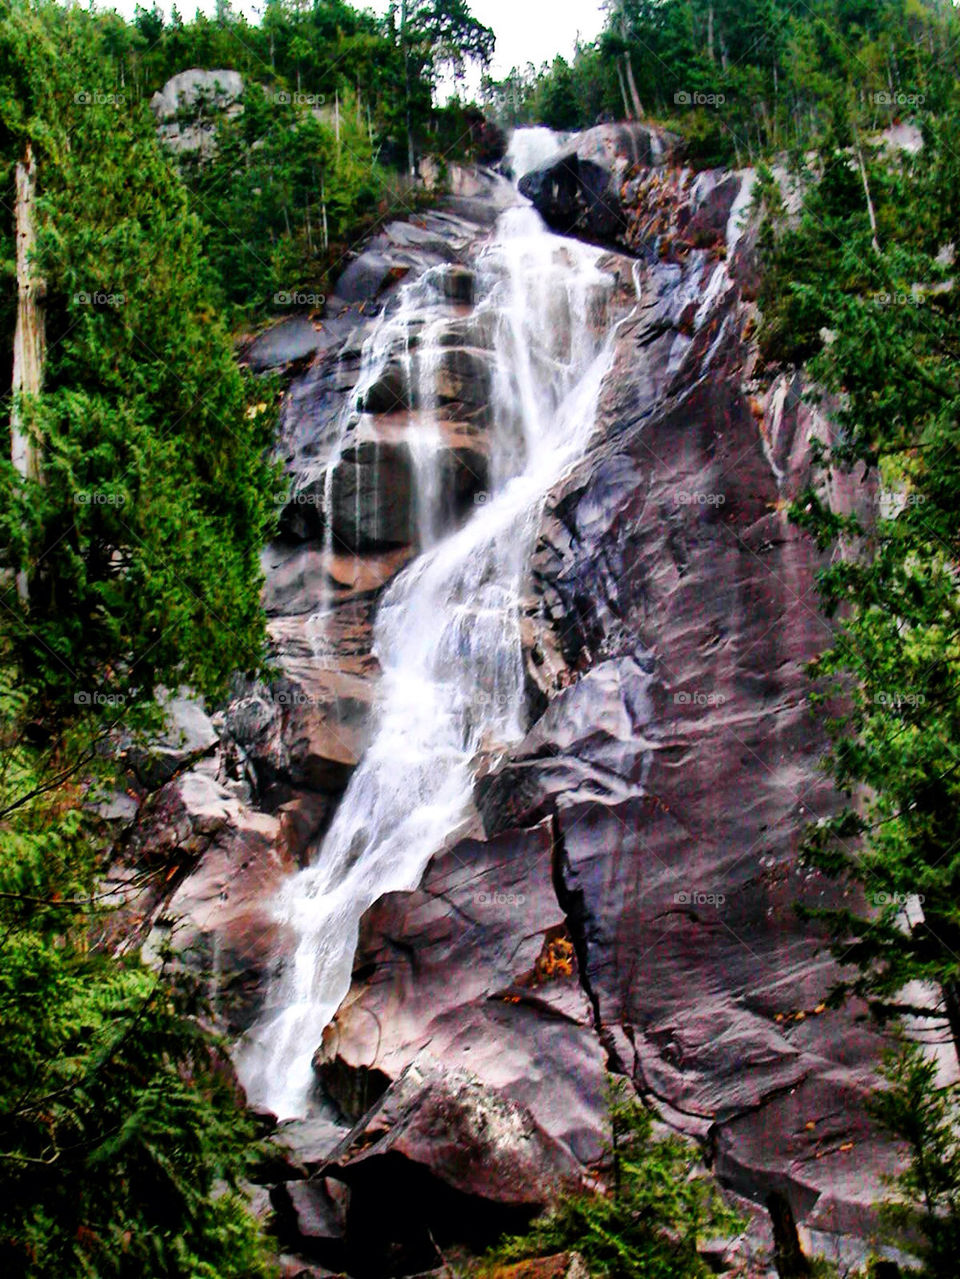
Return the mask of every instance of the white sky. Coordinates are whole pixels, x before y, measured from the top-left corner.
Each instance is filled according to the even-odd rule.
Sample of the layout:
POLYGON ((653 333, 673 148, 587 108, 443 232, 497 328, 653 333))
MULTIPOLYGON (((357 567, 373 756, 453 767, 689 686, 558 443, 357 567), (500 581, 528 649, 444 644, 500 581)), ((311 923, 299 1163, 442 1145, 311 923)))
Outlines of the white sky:
MULTIPOLYGON (((514 65, 524 67, 529 61, 538 66, 559 53, 569 58, 578 35, 585 40, 591 40, 600 32, 603 19, 601 0, 471 0, 471 9, 478 20, 493 28, 497 35, 497 45, 492 72, 499 79, 514 65)), ((179 9, 186 20, 199 7, 210 14, 216 6, 213 0, 179 0, 179 9)), ((137 0, 98 0, 97 9, 113 8, 127 17, 132 17, 137 0)), ((355 8, 386 12, 390 0, 355 0, 355 8)), ((234 0, 234 8, 252 17, 257 11, 256 0, 234 0)), ((172 0, 160 0, 160 7, 168 17, 172 0)), ((140 0, 146 8, 152 7, 152 0, 140 0)))

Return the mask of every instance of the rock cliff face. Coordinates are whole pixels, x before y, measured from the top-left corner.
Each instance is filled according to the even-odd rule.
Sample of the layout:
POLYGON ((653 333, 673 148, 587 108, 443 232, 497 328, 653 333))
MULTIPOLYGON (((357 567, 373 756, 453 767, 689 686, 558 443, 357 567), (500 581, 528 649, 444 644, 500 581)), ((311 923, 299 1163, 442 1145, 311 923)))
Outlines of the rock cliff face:
MULTIPOLYGON (((290 1162, 277 1203, 296 1247, 338 1260, 363 1240, 366 1202, 389 1175, 445 1187, 454 1217, 470 1195, 497 1224, 548 1199, 553 1185, 602 1154, 605 1071, 625 1073, 671 1124, 701 1139, 722 1182, 757 1205, 779 1190, 809 1231, 865 1237, 890 1153, 862 1115, 879 1044, 854 1009, 828 1011, 822 1001, 836 973, 817 933, 797 918, 796 903, 832 903, 838 890, 797 866, 801 832, 834 802, 817 767, 825 738, 807 703, 806 663, 830 637, 816 604, 816 551, 788 522, 784 508, 809 480, 809 444, 830 422, 805 404, 799 375, 758 382, 752 345, 754 270, 749 173, 690 173, 669 162, 673 140, 619 127, 581 136, 561 158, 520 184, 551 224, 610 241, 606 267, 627 285, 638 262, 641 304, 620 331, 591 447, 545 504, 523 618, 531 724, 520 745, 485 762, 475 786, 476 829, 433 857, 418 891, 384 896, 363 917, 351 991, 316 1049, 315 1072, 343 1127, 309 1119, 280 1131, 308 1163, 290 1162), (541 1153, 522 1204, 510 1190, 518 1166, 509 1142, 469 1173, 451 1164, 441 1131, 476 1132, 481 1101, 490 1122, 541 1153)), ((441 407, 451 516, 484 491, 485 335, 470 309, 472 257, 495 213, 498 187, 478 180, 478 189, 414 223, 392 225, 348 269, 311 341, 263 341, 257 363, 285 365, 291 378, 279 442, 294 485, 283 515, 284 539, 268 550, 266 600, 281 677, 273 686, 244 686, 214 722, 220 740, 213 757, 170 781, 150 801, 125 855, 132 864, 176 850, 175 897, 130 904, 143 931, 174 914, 185 916, 186 958, 216 958, 224 1022, 236 1033, 250 1023, 284 941, 269 911, 269 892, 313 851, 363 746, 378 673, 369 631, 379 592, 414 552, 408 455, 398 431, 404 391, 390 364, 359 406, 354 431, 327 483, 336 413, 357 382, 362 333, 398 283, 443 262, 449 268, 447 394, 441 407), (333 600, 335 622, 318 657, 309 622, 321 595, 333 600)), ((356 1272, 428 1267, 430 1224, 408 1205, 389 1258, 358 1255, 356 1272)), ((836 494, 853 508, 871 501, 865 488, 836 494)))

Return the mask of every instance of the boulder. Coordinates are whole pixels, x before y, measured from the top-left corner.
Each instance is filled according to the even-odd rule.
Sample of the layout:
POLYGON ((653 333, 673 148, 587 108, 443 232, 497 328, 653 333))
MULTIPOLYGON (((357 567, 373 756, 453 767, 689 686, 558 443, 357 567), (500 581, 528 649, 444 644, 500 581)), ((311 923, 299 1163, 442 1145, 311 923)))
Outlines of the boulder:
POLYGON ((254 373, 261 373, 273 370, 282 370, 319 352, 331 349, 341 338, 336 330, 316 324, 308 315, 293 315, 272 324, 246 346, 241 355, 242 362, 249 366, 254 373))
POLYGON ((160 138, 169 149, 178 154, 195 151, 206 157, 212 154, 215 146, 215 130, 219 118, 237 116, 242 110, 240 100, 245 85, 239 72, 229 69, 204 70, 192 68, 172 76, 150 100, 160 138))
POLYGON ((193 68, 174 75, 151 97, 150 106, 157 120, 164 121, 180 112, 208 104, 222 109, 237 101, 243 93, 243 79, 239 72, 231 69, 204 70, 193 68))
POLYGON ((506 1230, 519 1230, 562 1192, 577 1187, 582 1179, 578 1163, 561 1145, 549 1137, 523 1107, 496 1094, 466 1070, 443 1068, 425 1059, 410 1066, 356 1126, 332 1156, 325 1175, 351 1187, 346 1220, 347 1269, 354 1274, 394 1273, 413 1274, 439 1264, 438 1249, 455 1240, 479 1249, 491 1245, 506 1230))
POLYGON ((626 232, 627 221, 620 199, 620 188, 625 172, 634 165, 654 166, 664 163, 678 147, 679 138, 657 127, 636 123, 599 125, 575 136, 546 166, 522 175, 519 184, 519 191, 531 201, 549 225, 563 234, 575 234, 600 242, 614 242, 626 232))
POLYGON ((260 1008, 275 960, 283 950, 281 933, 269 906, 285 876, 295 869, 295 862, 284 853, 277 818, 246 808, 217 783, 198 774, 173 784, 195 829, 208 828, 207 845, 165 899, 147 944, 147 954, 156 954, 167 943, 180 963, 208 982, 213 1011, 219 1025, 233 1035, 251 1025, 260 1008))
POLYGON ((293 1180, 281 1182, 271 1190, 270 1198, 277 1217, 277 1235, 281 1244, 338 1272, 343 1272, 345 1259, 343 1215, 321 1180, 293 1180))
POLYGON ((409 449, 401 444, 389 444, 367 437, 345 448, 333 471, 331 522, 335 546, 350 551, 364 553, 408 544, 416 538, 415 495, 412 458, 409 449))
POLYGON ((123 752, 125 761, 142 785, 149 789, 157 789, 204 756, 214 751, 218 743, 218 734, 200 701, 187 690, 181 690, 177 695, 166 695, 160 702, 167 723, 163 732, 146 742, 128 745, 123 752))
POLYGON ((95 944, 125 952, 143 946, 146 958, 159 960, 160 952, 169 948, 177 962, 195 972, 207 985, 218 1026, 231 1032, 243 1029, 255 1017, 275 956, 282 951, 278 929, 270 911, 270 901, 283 879, 297 865, 283 842, 279 819, 250 808, 203 766, 180 775, 147 798, 116 851, 102 889, 112 893, 116 909, 104 916, 95 944))

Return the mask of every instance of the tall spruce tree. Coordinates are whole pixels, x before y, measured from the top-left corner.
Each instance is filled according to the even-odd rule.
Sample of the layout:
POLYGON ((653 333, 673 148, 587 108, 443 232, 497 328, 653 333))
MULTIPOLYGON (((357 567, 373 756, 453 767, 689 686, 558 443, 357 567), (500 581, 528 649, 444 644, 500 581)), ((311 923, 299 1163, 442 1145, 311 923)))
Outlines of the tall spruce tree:
POLYGON ((190 683, 206 693, 221 687, 227 671, 258 665, 264 644, 258 556, 270 518, 269 415, 250 402, 223 326, 209 303, 210 281, 201 257, 201 225, 189 208, 187 192, 157 142, 147 109, 127 102, 97 45, 92 19, 78 10, 17 2, 0 18, 0 153, 6 182, 29 145, 36 169, 36 268, 46 287, 47 358, 42 393, 19 397, 15 411, 41 462, 34 476, 5 464, 0 471, 0 524, 6 570, 27 580, 27 603, 5 590, 0 628, 9 659, 34 691, 40 707, 92 705, 100 692, 147 702, 156 684, 190 683))

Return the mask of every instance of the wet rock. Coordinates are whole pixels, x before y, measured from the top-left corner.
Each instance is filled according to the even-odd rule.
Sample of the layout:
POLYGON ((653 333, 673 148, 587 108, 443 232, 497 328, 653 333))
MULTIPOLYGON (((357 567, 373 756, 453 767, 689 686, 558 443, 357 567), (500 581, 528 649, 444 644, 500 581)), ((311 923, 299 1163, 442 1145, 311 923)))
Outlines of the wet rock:
POLYGON ((156 789, 202 757, 211 753, 217 746, 218 736, 211 720, 200 702, 185 690, 176 695, 168 696, 161 704, 166 718, 166 728, 160 735, 146 743, 128 746, 123 753, 125 761, 143 785, 150 789, 156 789))
MULTIPOLYGON (((410 554, 409 548, 392 548, 376 554, 368 553, 361 558, 351 553, 330 553, 329 548, 315 542, 294 545, 277 542, 270 546, 262 558, 266 577, 263 595, 264 608, 271 619, 302 617, 315 613, 320 602, 326 599, 342 601, 363 599, 380 591, 405 564, 410 554)), ((278 645, 285 642, 284 628, 279 621, 270 627, 278 645)))
POLYGON ((529 1109, 543 1129, 587 1160, 598 1158, 604 1139, 603 1073, 604 1053, 593 1032, 591 1004, 578 979, 578 961, 553 883, 553 839, 549 821, 529 831, 512 831, 488 842, 465 840, 433 860, 420 888, 412 894, 386 894, 362 919, 352 993, 325 1034, 314 1063, 326 1088, 348 1114, 358 1115, 424 1049, 448 1068, 467 1067, 489 1087, 529 1109))
POLYGON ((391 445, 369 438, 360 440, 344 451, 333 472, 331 521, 335 545, 350 551, 363 553, 408 544, 416 538, 414 502, 415 496, 412 460, 409 449, 402 445, 391 445))
POLYGON ((626 231, 627 222, 620 198, 620 187, 624 173, 632 165, 654 165, 663 163, 677 147, 678 138, 655 127, 635 124, 601 125, 577 135, 546 167, 523 175, 519 184, 520 192, 530 199, 549 225, 563 234, 575 234, 603 242, 613 242, 626 231))
POLYGON ((453 301, 466 305, 471 305, 474 299, 475 281, 474 272, 464 267, 460 267, 444 273, 442 280, 442 288, 445 295, 453 301))
POLYGON ((167 946, 177 962, 196 972, 207 983, 217 1020, 226 1031, 242 1030, 255 1016, 281 939, 269 908, 270 899, 293 866, 283 852, 277 819, 247 806, 209 772, 198 769, 177 777, 146 800, 114 857, 103 889, 113 891, 116 909, 106 916, 97 944, 124 952, 143 945, 146 957, 156 959, 167 946))
POLYGON ((568 682, 510 762, 479 787, 479 806, 494 830, 502 812, 520 823, 556 813, 560 891, 579 943, 584 981, 594 997, 602 1033, 621 1066, 682 1128, 715 1142, 717 1170, 727 1183, 761 1202, 772 1189, 789 1195, 798 1218, 864 1233, 892 1152, 863 1119, 864 1097, 879 1050, 879 1039, 849 1011, 831 1012, 822 1001, 837 976, 820 934, 795 914, 798 901, 817 906, 838 900, 836 888, 798 869, 797 850, 807 822, 832 811, 833 797, 817 764, 825 739, 807 704, 806 664, 832 634, 815 605, 816 550, 787 520, 782 507, 809 477, 810 437, 825 425, 781 387, 758 417, 740 383, 748 352, 739 340, 743 314, 725 276, 704 263, 650 268, 644 275, 643 306, 600 410, 605 440, 552 497, 536 562, 538 596, 555 643, 555 679, 568 682), (830 1096, 833 1118, 818 1134, 830 1096), (688 287, 700 280, 692 316, 688 287))
POLYGON ((360 411, 368 413, 390 413, 400 409, 411 409, 410 395, 402 369, 397 365, 389 365, 368 389, 357 406, 360 411))
POLYGON ((490 354, 486 351, 452 347, 445 350, 440 360, 436 389, 441 403, 455 403, 465 406, 467 413, 485 408, 489 405, 492 379, 492 362, 490 354))
POLYGON ((322 1181, 314 1180, 283 1181, 272 1189, 270 1194, 271 1202, 277 1215, 277 1232, 282 1244, 337 1271, 343 1271, 345 1259, 343 1218, 338 1206, 327 1191, 322 1181))
MULTIPOLYGON (((543 518, 523 620, 534 723, 524 740, 480 772, 475 796, 489 842, 470 840, 436 856, 417 893, 385 897, 364 916, 353 985, 316 1057, 321 1076, 342 1091, 361 1080, 380 1086, 426 1049, 447 1067, 460 1051, 483 1084, 526 1104, 544 1128, 587 1159, 602 1137, 602 1068, 608 1062, 654 1099, 673 1124, 708 1144, 724 1182, 762 1206, 771 1191, 785 1195, 800 1224, 824 1233, 871 1234, 872 1208, 896 1155, 862 1117, 880 1041, 853 1009, 830 1011, 822 1001, 837 974, 820 934, 797 918, 795 904, 834 904, 838 890, 797 866, 802 831, 836 802, 817 764, 826 740, 807 703, 806 664, 832 634, 816 603, 817 552, 787 520, 784 508, 810 479, 811 440, 830 433, 824 412, 803 404, 803 381, 785 374, 756 395, 749 296, 754 233, 742 224, 751 186, 750 174, 693 175, 661 165, 633 170, 627 153, 603 170, 617 181, 581 185, 578 165, 600 161, 572 146, 578 161, 565 215, 594 239, 602 228, 592 214, 616 188, 617 238, 645 256, 637 311, 621 327, 589 454, 550 495, 543 518), (556 941, 571 946, 570 985, 520 980, 537 943, 556 971, 556 941), (477 910, 477 892, 513 894, 512 910, 493 920, 477 910)), ((873 499, 855 478, 834 481, 833 497, 864 514, 873 499)))
POLYGON ((571 1155, 540 1128, 526 1109, 486 1088, 468 1071, 447 1069, 426 1061, 410 1066, 335 1151, 325 1173, 348 1184, 351 1192, 346 1225, 347 1268, 358 1275, 384 1272, 411 1274, 434 1267, 438 1261, 437 1248, 456 1239, 479 1249, 494 1242, 504 1230, 520 1228, 564 1190, 579 1185, 581 1170, 571 1155))
POLYGON ((375 300, 387 286, 404 278, 409 272, 409 266, 395 261, 385 253, 368 250, 351 262, 336 283, 336 295, 346 302, 365 302, 375 300))
POLYGON ((341 338, 336 331, 318 325, 306 315, 295 315, 273 324, 246 346, 241 356, 242 361, 256 373, 283 369, 290 365, 333 347, 341 338))
POLYGON ((285 876, 293 869, 280 850, 277 819, 232 801, 228 791, 208 789, 207 809, 223 806, 213 814, 218 821, 223 810, 228 814, 200 857, 165 903, 147 947, 155 954, 161 945, 168 942, 177 960, 210 983, 214 1014, 221 1025, 234 1035, 249 1026, 259 1010, 274 961, 281 948, 281 936, 269 905, 285 876))
POLYGON ((312 1174, 326 1165, 332 1153, 342 1142, 350 1131, 350 1125, 338 1121, 324 1114, 318 1114, 307 1118, 284 1121, 277 1128, 274 1138, 283 1151, 289 1151, 294 1161, 312 1174))

